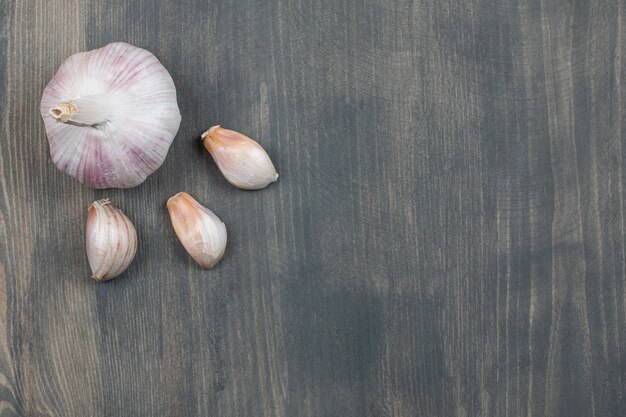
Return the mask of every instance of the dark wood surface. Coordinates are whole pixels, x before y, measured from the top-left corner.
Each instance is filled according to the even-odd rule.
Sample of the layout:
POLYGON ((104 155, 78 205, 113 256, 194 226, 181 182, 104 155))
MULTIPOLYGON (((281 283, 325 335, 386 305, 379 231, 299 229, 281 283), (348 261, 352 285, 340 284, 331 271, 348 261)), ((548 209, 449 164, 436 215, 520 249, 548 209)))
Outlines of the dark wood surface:
POLYGON ((618 417, 626 415, 626 255, 625 224, 626 106, 622 81, 626 76, 626 2, 605 0, 405 0, 149 1, 7 0, 0 2, 0 174, 0 416, 342 416, 427 416, 438 417, 509 416, 618 417), (142 185, 130 190, 91 190, 54 168, 38 108, 42 90, 66 56, 119 40, 151 50, 171 72, 178 91, 183 122, 164 165, 142 185), (87 203, 109 196, 135 221, 140 241, 136 259, 124 275, 106 284, 91 281, 83 243, 87 203), (223 179, 197 139, 204 128, 217 123, 250 134, 266 147, 281 174, 279 182, 259 192, 238 191, 223 179), (176 239, 164 207, 168 197, 184 189, 213 210, 228 224, 229 243, 225 257, 213 271, 200 271, 176 239))

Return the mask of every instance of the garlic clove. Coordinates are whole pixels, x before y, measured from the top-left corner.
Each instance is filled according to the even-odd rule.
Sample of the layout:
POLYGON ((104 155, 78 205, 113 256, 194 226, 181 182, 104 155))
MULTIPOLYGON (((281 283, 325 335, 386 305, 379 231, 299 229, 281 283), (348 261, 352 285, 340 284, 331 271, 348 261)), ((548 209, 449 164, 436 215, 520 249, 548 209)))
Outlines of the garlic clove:
POLYGON ((137 248, 137 237, 135 228, 131 221, 121 210, 110 203, 109 199, 103 199, 91 203, 88 208, 86 240, 87 256, 92 273, 92 278, 98 281, 105 281, 116 277, 126 270, 134 258, 137 248))
POLYGON ((162 164, 180 125, 181 117, 177 103, 175 86, 169 73, 151 52, 122 42, 115 42, 98 49, 72 55, 63 62, 43 92, 40 109, 47 133, 51 157, 57 168, 76 178, 85 185, 96 188, 129 188, 140 184, 162 164))
POLYGON ((198 203, 189 193, 181 192, 168 199, 167 206, 175 233, 186 250, 195 261, 204 269, 211 269, 219 262, 223 255, 227 244, 227 233, 225 224, 212 211, 198 203))
POLYGON ((225 129, 218 125, 204 132, 201 137, 205 147, 212 156, 223 175, 233 185, 244 190, 254 190, 261 189, 278 180, 278 174, 269 156, 262 146, 252 139, 236 131, 225 129))

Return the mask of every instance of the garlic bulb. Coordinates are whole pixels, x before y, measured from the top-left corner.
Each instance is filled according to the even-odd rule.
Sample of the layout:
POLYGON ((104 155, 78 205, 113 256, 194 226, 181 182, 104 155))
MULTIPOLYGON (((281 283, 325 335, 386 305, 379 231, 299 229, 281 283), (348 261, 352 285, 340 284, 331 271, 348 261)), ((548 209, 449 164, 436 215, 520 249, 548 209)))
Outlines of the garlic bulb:
POLYGON ((224 254, 227 241, 227 233, 225 225, 212 211, 198 203, 195 199, 185 192, 181 192, 170 198, 167 203, 170 218, 176 234, 186 250, 197 263, 204 269, 211 269, 217 264, 224 254))
POLYGON ((218 125, 212 127, 201 135, 205 147, 213 157, 218 167, 226 179, 233 185, 239 188, 249 190, 255 190, 263 188, 272 183, 277 181, 278 175, 270 158, 260 144, 248 137, 238 132, 222 128, 218 125))
POLYGON ((177 103, 175 86, 169 73, 152 53, 125 43, 117 42, 95 50, 75 54, 66 59, 44 90, 41 102, 41 112, 47 133, 52 160, 57 167, 90 187, 99 188, 130 188, 140 184, 161 165, 178 130, 181 118, 177 103))
POLYGON ((103 199, 94 202, 88 206, 88 211, 86 241, 87 255, 93 278, 97 281, 104 281, 112 279, 122 273, 131 263, 135 255, 137 247, 137 238, 136 231, 130 219, 107 199, 103 199))

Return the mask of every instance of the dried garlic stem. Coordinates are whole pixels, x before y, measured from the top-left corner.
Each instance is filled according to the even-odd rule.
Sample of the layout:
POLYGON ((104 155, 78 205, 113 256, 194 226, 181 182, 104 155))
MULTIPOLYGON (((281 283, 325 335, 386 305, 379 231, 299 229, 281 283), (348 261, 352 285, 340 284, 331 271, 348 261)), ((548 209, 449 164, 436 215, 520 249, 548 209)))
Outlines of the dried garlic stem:
POLYGON ((94 127, 102 124, 110 120, 114 115, 114 108, 110 97, 103 95, 91 95, 68 101, 61 102, 49 110, 49 114, 59 122, 80 126, 90 126, 94 127))

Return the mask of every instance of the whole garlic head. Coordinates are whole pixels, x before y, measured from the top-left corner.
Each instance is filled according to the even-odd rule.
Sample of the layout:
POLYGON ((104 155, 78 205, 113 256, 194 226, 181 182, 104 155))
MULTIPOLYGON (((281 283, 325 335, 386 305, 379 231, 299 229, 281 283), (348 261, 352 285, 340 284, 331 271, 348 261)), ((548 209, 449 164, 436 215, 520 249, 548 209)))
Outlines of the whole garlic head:
POLYGON ((88 186, 96 188, 130 188, 140 184, 161 165, 178 130, 181 118, 177 103, 175 86, 169 73, 152 53, 125 43, 117 42, 95 50, 74 54, 65 60, 44 90, 41 102, 41 111, 48 138, 52 160, 58 168, 88 186))

